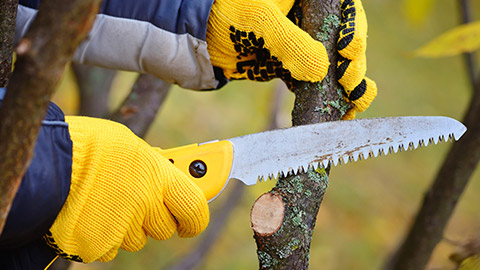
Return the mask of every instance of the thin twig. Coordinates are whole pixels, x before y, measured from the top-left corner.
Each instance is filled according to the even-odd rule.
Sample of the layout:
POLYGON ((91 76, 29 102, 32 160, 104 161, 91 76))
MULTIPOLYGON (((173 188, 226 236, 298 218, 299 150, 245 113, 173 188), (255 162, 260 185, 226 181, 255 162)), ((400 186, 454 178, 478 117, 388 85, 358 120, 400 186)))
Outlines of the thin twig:
MULTIPOLYGON (((476 89, 476 85, 478 84, 477 77, 477 67, 475 53, 471 52, 469 53, 464 53, 463 55, 467 72, 470 80, 471 85, 474 86, 473 89, 476 89)), ((463 24, 467 24, 472 22, 472 9, 471 5, 470 0, 458 0, 459 10, 461 22, 463 24)))

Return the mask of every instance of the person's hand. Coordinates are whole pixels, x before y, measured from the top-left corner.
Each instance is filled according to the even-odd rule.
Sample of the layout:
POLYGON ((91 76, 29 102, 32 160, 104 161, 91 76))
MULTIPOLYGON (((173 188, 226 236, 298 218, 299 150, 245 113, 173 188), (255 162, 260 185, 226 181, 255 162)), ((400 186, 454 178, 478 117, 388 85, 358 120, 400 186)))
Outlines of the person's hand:
POLYGON ((366 72, 366 55, 367 21, 364 9, 360 0, 342 0, 341 3, 342 14, 340 36, 337 45, 337 50, 340 54, 340 58, 337 65, 337 79, 344 89, 344 95, 347 101, 352 103, 355 106, 344 115, 343 119, 354 119, 356 111, 361 112, 367 109, 377 94, 377 87, 375 82, 365 76, 366 72))
POLYGON ((247 79, 259 81, 266 81, 275 78, 280 78, 288 83, 293 79, 313 82, 320 81, 324 78, 328 71, 329 62, 326 50, 322 43, 313 39, 309 34, 302 30, 286 17, 296 0, 253 0, 249 1, 235 0, 216 0, 212 7, 207 27, 207 43, 211 61, 213 65, 222 69, 225 76, 229 79, 247 79))
POLYGON ((201 190, 168 160, 161 155, 158 148, 153 148, 136 136, 125 126, 111 121, 93 118, 72 116, 66 117, 73 145, 71 189, 66 201, 45 239, 63 258, 84 262, 112 260, 117 254, 119 248, 129 251, 137 251, 145 245, 148 236, 160 240, 170 238, 177 230, 179 237, 194 237, 205 229, 209 221, 209 211, 206 199, 201 190))
MULTIPOLYGON (((295 2, 294 0, 254 0, 246 2, 239 0, 216 0, 213 4, 207 27, 207 42, 212 64, 222 69, 225 76, 229 79, 246 79, 260 81, 266 81, 275 78, 282 78, 290 87, 292 79, 303 81, 317 82, 322 80, 328 72, 329 61, 324 45, 319 41, 314 40, 309 34, 302 30, 286 17, 295 2)), ((360 0, 342 0, 342 8, 341 31, 337 49, 341 56, 338 65, 338 81, 344 87, 346 100, 354 104, 354 108, 348 112, 344 119, 354 118, 355 111, 364 111, 370 104, 376 95, 376 86, 373 81, 365 77, 366 69, 366 56, 367 20, 360 0)))

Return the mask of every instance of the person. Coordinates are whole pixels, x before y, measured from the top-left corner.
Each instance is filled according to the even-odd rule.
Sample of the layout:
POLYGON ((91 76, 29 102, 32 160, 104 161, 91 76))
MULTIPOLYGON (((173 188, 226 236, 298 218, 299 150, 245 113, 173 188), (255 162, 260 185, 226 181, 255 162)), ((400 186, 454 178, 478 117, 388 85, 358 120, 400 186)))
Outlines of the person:
MULTIPOLYGON (((32 161, 17 193, 0 239, 0 269, 42 269, 58 255, 70 260, 87 263, 95 261, 109 261, 115 258, 120 248, 129 251, 138 251, 146 244, 147 236, 160 240, 169 239, 176 231, 180 237, 194 237, 205 229, 209 221, 209 212, 207 202, 201 190, 154 148, 136 136, 124 126, 108 120, 77 116, 64 116, 60 108, 51 102, 39 133, 32 161)), ((328 72, 329 62, 325 47, 299 28, 287 17, 295 0, 169 0, 104 0, 88 37, 78 48, 72 60, 82 63, 114 69, 128 70, 153 74, 165 81, 177 84, 185 88, 201 90, 218 89, 231 80, 246 79, 264 82, 279 77, 291 86, 297 81, 319 82, 328 72)), ((360 0, 342 0, 341 30, 337 50, 341 56, 338 65, 338 80, 344 88, 345 99, 354 105, 346 117, 353 118, 355 111, 364 111, 376 96, 376 83, 365 77, 367 20, 360 0)), ((41 0, 20 0, 18 9, 15 42, 19 41, 34 20, 41 0)), ((0 88, 0 103, 6 90, 0 88)))

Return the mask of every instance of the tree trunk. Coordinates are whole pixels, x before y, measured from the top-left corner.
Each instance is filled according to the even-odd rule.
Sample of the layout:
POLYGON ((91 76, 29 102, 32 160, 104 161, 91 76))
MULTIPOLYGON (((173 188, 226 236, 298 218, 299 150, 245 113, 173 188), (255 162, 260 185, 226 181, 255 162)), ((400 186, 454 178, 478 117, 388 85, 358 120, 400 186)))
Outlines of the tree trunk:
MULTIPOLYGON (((318 211, 328 184, 328 170, 320 168, 279 179, 276 185, 271 191, 260 196, 252 207, 251 216, 252 227, 257 245, 257 252, 260 269, 307 269, 309 264, 309 250, 318 211)), ((293 90, 296 96, 295 104, 292 113, 293 125, 300 125, 339 120, 350 106, 344 101, 341 89, 337 82, 335 74, 337 59, 336 45, 341 16, 340 5, 340 0, 304 0, 297 2, 292 10, 300 19, 298 24, 314 38, 321 41, 326 46, 330 62, 329 72, 322 82, 314 83, 298 82, 293 90)))
POLYGON ((0 212, 0 233, 2 230, 12 202, 32 155, 34 146, 39 129, 51 96, 57 84, 63 73, 66 64, 70 59, 79 43, 85 38, 92 25, 101 0, 73 0, 69 1, 55 0, 44 0, 36 18, 26 35, 19 43, 16 49, 17 57, 16 67, 9 82, 7 93, 0 111, 0 136, 2 140, 0 144, 0 212))

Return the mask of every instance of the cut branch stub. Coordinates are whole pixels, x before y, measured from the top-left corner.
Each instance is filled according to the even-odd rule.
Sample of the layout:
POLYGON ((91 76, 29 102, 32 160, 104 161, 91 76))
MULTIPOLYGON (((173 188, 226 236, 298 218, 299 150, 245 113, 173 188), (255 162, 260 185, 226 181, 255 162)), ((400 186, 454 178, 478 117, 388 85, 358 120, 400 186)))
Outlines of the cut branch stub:
POLYGON ((251 222, 252 228, 257 235, 266 236, 273 234, 279 230, 283 222, 285 210, 285 204, 280 196, 276 194, 266 193, 258 198, 254 204, 251 211, 251 222))

